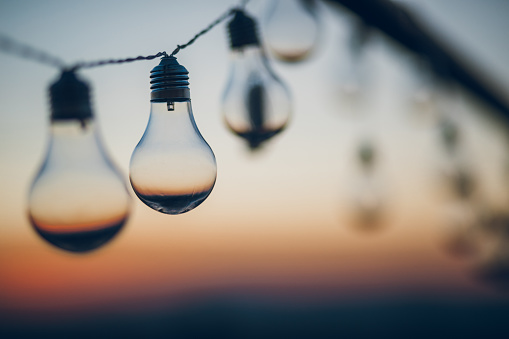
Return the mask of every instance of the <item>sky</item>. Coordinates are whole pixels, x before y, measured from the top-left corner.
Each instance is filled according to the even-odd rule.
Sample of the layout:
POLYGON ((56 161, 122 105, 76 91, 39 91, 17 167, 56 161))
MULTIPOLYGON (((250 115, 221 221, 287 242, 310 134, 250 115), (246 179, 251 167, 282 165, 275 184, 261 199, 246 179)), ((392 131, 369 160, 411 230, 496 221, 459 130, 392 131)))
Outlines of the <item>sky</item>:
MULTIPOLYGON (((369 79, 366 92, 369 98, 363 112, 351 112, 340 91, 343 74, 341 63, 347 57, 345 16, 320 5, 322 36, 317 50, 310 60, 290 65, 271 59, 274 70, 291 89, 294 112, 287 129, 270 141, 260 152, 250 153, 240 139, 228 131, 221 116, 221 96, 229 73, 229 52, 224 22, 177 55, 179 62, 189 70, 192 106, 198 128, 215 153, 218 169, 216 186, 207 200, 196 209, 179 216, 158 214, 139 201, 129 186, 133 202, 130 218, 118 236, 103 247, 89 254, 71 254, 49 245, 33 231, 26 214, 28 189, 44 157, 48 142, 49 114, 48 86, 59 76, 56 69, 0 53, 0 312, 16 316, 129 308, 150 309, 158 305, 218 294, 262 295, 269 298, 288 300, 364 297, 405 293, 499 298, 499 294, 473 279, 464 261, 449 256, 444 249, 445 208, 451 203, 443 194, 442 165, 448 161, 438 139, 437 121, 421 121, 412 111, 409 99, 420 83, 421 76, 408 59, 379 36, 373 37, 365 53, 369 79), (366 181, 373 181, 373 193, 382 203, 383 218, 379 229, 370 232, 355 226, 355 207, 366 181), (364 140, 375 140, 378 164, 368 177, 359 169, 355 151, 364 140)), ((1 0, 0 5, 0 32, 72 62, 154 54, 185 42, 235 3, 216 1, 12 1, 1 0)), ((94 109, 106 150, 121 171, 127 186, 129 159, 147 124, 150 106, 149 71, 159 63, 155 60, 93 68, 79 74, 92 85, 94 109)), ((414 5, 427 23, 452 45, 460 48, 468 59, 483 69, 505 94, 509 86, 509 46, 503 36, 509 27, 506 18, 509 8, 504 1, 435 1, 414 5)), ((466 162, 472 167, 480 186, 480 208, 505 211, 507 199, 504 166, 507 137, 502 125, 483 116, 489 109, 461 92, 452 103, 461 116, 466 162)), ((264 1, 252 1, 247 8, 257 15, 263 15, 264 1)))

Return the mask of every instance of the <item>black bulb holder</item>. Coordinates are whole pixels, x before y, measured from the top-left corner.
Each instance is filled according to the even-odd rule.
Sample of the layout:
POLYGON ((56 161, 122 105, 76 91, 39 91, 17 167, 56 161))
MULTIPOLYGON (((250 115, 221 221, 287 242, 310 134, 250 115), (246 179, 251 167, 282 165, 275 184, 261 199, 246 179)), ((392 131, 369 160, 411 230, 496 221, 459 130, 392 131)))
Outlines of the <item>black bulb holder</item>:
POLYGON ((189 81, 188 72, 186 68, 178 63, 177 59, 173 56, 164 56, 161 60, 158 66, 154 67, 150 72, 151 94, 151 102, 175 102, 190 101, 190 96, 189 81))
POLYGON ((242 9, 237 9, 233 12, 235 13, 233 18, 228 24, 228 30, 230 41, 230 47, 233 49, 237 49, 242 48, 249 45, 256 46, 260 46, 260 40, 258 35, 257 26, 255 19, 247 15, 242 9))
POLYGON ((74 71, 63 70, 61 74, 60 78, 50 86, 51 114, 51 121, 62 120, 79 120, 83 121, 93 117, 90 98, 90 88, 88 84, 77 77, 74 71))

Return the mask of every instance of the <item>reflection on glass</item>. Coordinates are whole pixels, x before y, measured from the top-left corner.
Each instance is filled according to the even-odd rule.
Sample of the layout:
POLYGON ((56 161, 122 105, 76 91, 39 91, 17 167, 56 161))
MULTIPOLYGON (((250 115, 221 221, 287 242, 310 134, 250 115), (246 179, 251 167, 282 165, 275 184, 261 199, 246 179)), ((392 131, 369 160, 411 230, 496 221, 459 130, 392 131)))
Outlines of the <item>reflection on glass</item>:
POLYGON ((163 102, 151 102, 151 111, 148 124, 143 136, 133 152, 130 163, 130 180, 133 188, 140 200, 153 209, 166 214, 177 214, 184 213, 198 206, 208 197, 214 186, 217 172, 215 157, 211 149, 198 130, 194 120, 190 100, 171 103, 163 102))
POLYGON ((316 9, 316 4, 314 0, 272 0, 267 11, 267 16, 264 27, 264 32, 268 48, 273 53, 276 58, 286 62, 298 62, 306 59, 313 53, 317 46, 320 29, 319 20, 316 9))

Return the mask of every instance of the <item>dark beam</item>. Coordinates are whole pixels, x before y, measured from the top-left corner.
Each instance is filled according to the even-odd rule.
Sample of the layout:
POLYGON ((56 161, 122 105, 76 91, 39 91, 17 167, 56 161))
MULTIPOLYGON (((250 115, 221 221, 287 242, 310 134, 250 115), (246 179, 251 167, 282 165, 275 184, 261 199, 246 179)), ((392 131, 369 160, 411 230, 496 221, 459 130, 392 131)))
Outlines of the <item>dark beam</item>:
POLYGON ((324 0, 325 2, 342 6, 358 16, 367 25, 378 29, 410 51, 428 60, 430 64, 438 75, 455 81, 490 106, 509 123, 509 105, 488 81, 489 77, 483 76, 480 69, 476 69, 460 56, 458 51, 448 44, 440 39, 411 13, 400 5, 387 0, 324 0))

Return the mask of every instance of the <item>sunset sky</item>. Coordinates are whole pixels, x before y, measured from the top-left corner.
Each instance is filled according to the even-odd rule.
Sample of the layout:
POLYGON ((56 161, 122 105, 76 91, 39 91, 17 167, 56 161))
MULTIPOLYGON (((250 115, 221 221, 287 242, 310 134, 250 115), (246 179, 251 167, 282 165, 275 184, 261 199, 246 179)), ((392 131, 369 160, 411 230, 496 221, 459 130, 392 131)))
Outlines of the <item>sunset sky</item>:
MULTIPOLYGON (((223 294, 256 295, 285 300, 315 300, 387 295, 422 294, 500 298, 500 294, 473 279, 466 262, 448 256, 443 246, 444 208, 449 203, 442 193, 441 163, 448 161, 439 142, 436 123, 415 121, 408 99, 418 75, 410 66, 410 60, 377 35, 366 50, 370 73, 369 100, 364 113, 353 114, 339 96, 340 63, 346 47, 344 17, 320 5, 323 28, 319 49, 310 60, 290 66, 271 59, 275 71, 291 90, 294 112, 288 128, 269 142, 261 152, 250 153, 244 143, 227 129, 221 116, 221 96, 228 76, 229 56, 225 24, 220 25, 178 54, 178 61, 189 70, 192 107, 198 127, 216 155, 218 171, 215 187, 208 199, 196 209, 180 216, 164 215, 148 208, 136 198, 128 182, 129 157, 146 127, 150 106, 149 72, 159 62, 155 60, 94 68, 79 72, 92 86, 93 105, 106 150, 122 172, 133 201, 130 218, 118 236, 103 247, 87 254, 70 254, 48 244, 32 229, 26 214, 28 189, 44 157, 48 139, 49 111, 48 85, 58 77, 58 70, 0 52, 0 314, 16 316, 130 308, 151 309, 164 304, 223 294), (355 226, 355 202, 365 179, 356 162, 356 150, 366 138, 375 142, 378 160, 373 175, 375 193, 382 202, 383 219, 380 229, 369 232, 355 226)), ((45 50, 69 62, 128 57, 170 51, 186 41, 235 3, 231 1, 62 1, 0 1, 0 33, 45 50)), ((435 0, 424 3, 420 12, 443 38, 461 50, 509 95, 509 47, 507 40, 509 6, 501 0, 483 6, 481 1, 435 0), (487 25, 471 24, 474 20, 489 21, 487 25), (465 4, 462 11, 455 10, 458 3, 465 4)), ((497 122, 481 117, 488 109, 461 92, 456 108, 462 117, 467 162, 473 169, 479 184, 479 208, 501 211, 507 210, 507 135, 497 122)), ((264 1, 254 1, 248 6, 257 16, 263 12, 264 1)))

